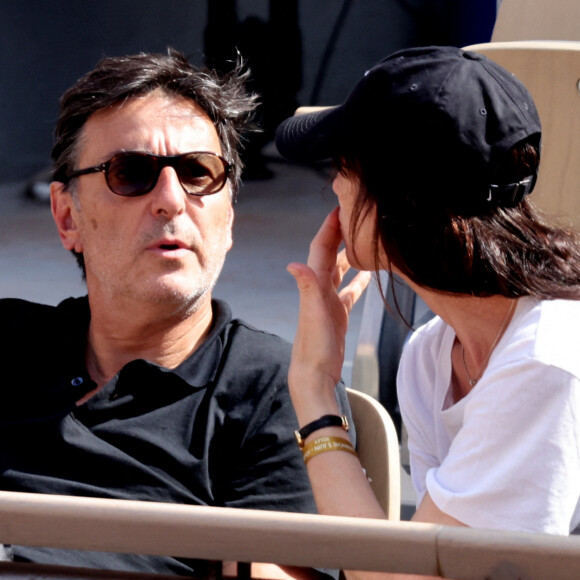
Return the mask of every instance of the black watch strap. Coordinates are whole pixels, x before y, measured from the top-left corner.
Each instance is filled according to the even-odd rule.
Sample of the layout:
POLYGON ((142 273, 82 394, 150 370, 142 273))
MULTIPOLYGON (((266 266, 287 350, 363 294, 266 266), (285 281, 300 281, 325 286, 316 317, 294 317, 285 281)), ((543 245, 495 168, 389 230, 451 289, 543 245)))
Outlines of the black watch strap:
POLYGON ((348 418, 344 415, 325 415, 320 418, 309 423, 300 429, 295 431, 295 435, 301 449, 304 445, 304 440, 311 434, 317 430, 327 427, 334 426, 342 427, 345 431, 349 430, 348 418))

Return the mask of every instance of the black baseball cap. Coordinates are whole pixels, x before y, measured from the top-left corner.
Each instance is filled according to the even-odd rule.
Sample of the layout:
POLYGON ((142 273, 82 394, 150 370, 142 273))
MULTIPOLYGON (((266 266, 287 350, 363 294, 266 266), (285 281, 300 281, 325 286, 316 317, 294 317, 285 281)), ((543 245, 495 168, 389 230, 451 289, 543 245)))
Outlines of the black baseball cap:
POLYGON ((409 174, 401 178, 422 183, 436 191, 443 188, 462 194, 477 192, 477 196, 500 205, 514 205, 533 189, 537 175, 532 175, 515 183, 494 183, 494 172, 507 152, 520 141, 529 140, 539 147, 541 135, 540 119, 531 95, 516 77, 483 55, 453 47, 434 46, 401 50, 390 55, 366 72, 342 105, 288 118, 276 130, 276 144, 280 153, 290 160, 298 162, 314 162, 338 157, 349 150, 374 149, 384 156, 384 163, 390 175, 404 171, 409 174))

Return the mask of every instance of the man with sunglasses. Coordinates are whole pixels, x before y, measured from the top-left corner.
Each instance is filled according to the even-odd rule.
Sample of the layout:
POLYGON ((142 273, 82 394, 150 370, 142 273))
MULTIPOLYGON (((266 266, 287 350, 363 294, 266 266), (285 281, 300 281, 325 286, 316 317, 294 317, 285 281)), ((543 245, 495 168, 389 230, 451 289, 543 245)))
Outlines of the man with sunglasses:
MULTIPOLYGON (((290 346, 280 339, 233 318, 226 303, 212 299, 212 291, 232 243, 233 201, 239 185, 241 164, 237 149, 242 131, 248 129, 256 99, 244 90, 245 73, 239 68, 226 78, 192 68, 181 54, 171 51, 166 55, 141 55, 103 60, 63 95, 52 154, 55 168, 51 192, 52 213, 63 245, 75 255, 87 283, 88 297, 67 299, 55 308, 14 299, 0 300, 0 315, 9 340, 0 351, 3 366, 20 370, 14 387, 4 389, 0 417, 0 488, 7 490, 289 511, 314 512, 315 508, 302 457, 293 435, 297 424, 286 387, 290 346)), ((208 574, 208 563, 182 559, 14 547, 15 560, 143 572, 172 572, 185 575, 208 574)), ((347 407, 343 388, 338 395, 343 409, 347 407)))

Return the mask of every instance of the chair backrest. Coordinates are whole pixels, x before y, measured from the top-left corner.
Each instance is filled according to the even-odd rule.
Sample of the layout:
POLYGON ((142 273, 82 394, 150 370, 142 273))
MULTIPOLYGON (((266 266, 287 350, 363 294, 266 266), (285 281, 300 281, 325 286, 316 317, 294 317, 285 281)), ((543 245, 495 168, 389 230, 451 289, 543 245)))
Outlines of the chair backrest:
POLYGON ((397 434, 392 419, 383 406, 375 399, 367 394, 348 388, 347 392, 357 435, 357 452, 362 465, 365 470, 371 486, 379 502, 390 520, 400 520, 401 493, 400 489, 401 483, 399 444, 397 434))
MULTIPOLYGON (((364 302, 352 371, 352 385, 357 391, 361 391, 377 399, 380 397, 380 380, 379 347, 383 316, 385 306, 377 285, 372 280, 365 292, 364 302)), ((388 282, 388 275, 381 272, 381 284, 386 286, 388 282)))
MULTIPOLYGON (((548 213, 556 217, 562 222, 580 227, 580 42, 546 41, 513 41, 509 42, 493 42, 469 46, 464 48, 484 54, 511 72, 524 83, 534 98, 541 118, 543 131, 541 164, 537 186, 530 199, 548 213)), ((580 1, 576 0, 579 7, 580 1)))
POLYGON ((580 2, 576 0, 503 0, 499 8, 492 36, 492 42, 498 42, 520 40, 580 40, 580 2))

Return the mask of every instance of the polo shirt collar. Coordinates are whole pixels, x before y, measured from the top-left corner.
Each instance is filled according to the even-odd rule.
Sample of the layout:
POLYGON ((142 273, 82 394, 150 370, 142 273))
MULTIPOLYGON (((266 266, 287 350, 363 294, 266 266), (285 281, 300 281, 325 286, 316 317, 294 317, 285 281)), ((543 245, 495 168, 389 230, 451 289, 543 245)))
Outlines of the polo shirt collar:
POLYGON ((226 349, 232 316, 230 307, 222 300, 213 299, 212 303, 213 319, 211 328, 202 344, 184 361, 176 368, 166 372, 172 372, 192 387, 201 388, 213 382, 217 374, 223 354, 226 349))
MULTIPOLYGON (((124 369, 134 366, 146 365, 156 367, 163 372, 175 375, 193 388, 204 388, 214 380, 217 374, 224 351, 227 345, 232 315, 229 305, 222 300, 212 299, 212 326, 204 340, 194 352, 175 369, 166 369, 148 361, 138 359, 127 364, 124 369)), ((69 370, 73 368, 78 376, 87 379, 84 363, 84 354, 90 317, 90 312, 87 298, 73 299, 66 300, 58 307, 63 307, 72 324, 65 325, 62 338, 68 362, 64 367, 69 370)))

